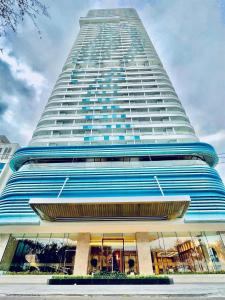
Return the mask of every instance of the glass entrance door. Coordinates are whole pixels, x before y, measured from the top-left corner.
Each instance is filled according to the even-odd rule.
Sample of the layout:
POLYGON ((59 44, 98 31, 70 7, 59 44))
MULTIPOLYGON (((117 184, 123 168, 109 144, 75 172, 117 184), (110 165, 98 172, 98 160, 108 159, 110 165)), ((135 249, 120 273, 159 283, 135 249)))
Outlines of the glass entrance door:
POLYGON ((101 270, 107 272, 124 272, 124 239, 103 238, 102 241, 102 253, 101 270))

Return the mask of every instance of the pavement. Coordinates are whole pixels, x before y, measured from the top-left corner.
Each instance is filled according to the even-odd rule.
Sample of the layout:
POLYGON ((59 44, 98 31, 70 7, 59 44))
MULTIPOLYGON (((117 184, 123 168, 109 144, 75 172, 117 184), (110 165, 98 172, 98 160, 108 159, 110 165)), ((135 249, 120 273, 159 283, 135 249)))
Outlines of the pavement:
MULTIPOLYGON (((0 298, 2 300, 163 300, 167 299, 174 300, 190 300, 190 297, 184 297, 176 296, 168 297, 164 296, 156 297, 152 297, 151 295, 145 296, 132 296, 127 295, 123 296, 4 296, 0 298)), ((211 297, 213 298, 208 298, 209 300, 224 300, 224 298, 222 297, 211 297)), ((206 298, 192 297, 191 300, 207 299, 207 298, 206 298)))
POLYGON ((126 300, 127 296, 131 300, 140 300, 151 299, 155 300, 162 299, 175 299, 190 300, 204 299, 208 298, 217 300, 221 299, 225 300, 225 283, 206 284, 202 283, 196 284, 185 284, 163 285, 100 285, 96 286, 90 285, 83 286, 79 285, 61 286, 51 286, 44 284, 0 284, 0 300, 5 299, 12 300, 20 300, 24 299, 29 300, 38 299, 53 300, 64 299, 69 300, 73 299, 78 300, 87 300, 91 299, 98 300, 110 300, 121 299, 126 300))

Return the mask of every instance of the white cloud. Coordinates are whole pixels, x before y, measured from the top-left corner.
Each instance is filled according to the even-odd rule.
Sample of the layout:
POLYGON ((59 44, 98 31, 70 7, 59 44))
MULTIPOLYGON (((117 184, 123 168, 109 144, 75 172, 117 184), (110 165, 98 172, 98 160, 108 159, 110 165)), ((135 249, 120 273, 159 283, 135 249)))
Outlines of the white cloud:
POLYGON ((222 142, 220 141, 225 141, 225 129, 221 129, 221 130, 212 134, 206 135, 201 137, 201 140, 207 143, 211 143, 216 144, 222 142))
MULTIPOLYGON (((224 131, 225 131, 224 108, 225 91, 224 87, 225 77, 225 38, 225 22, 221 15, 221 9, 216 1, 206 0, 169 0, 146 1, 132 0, 115 1, 103 0, 71 0, 63 1, 45 0, 50 9, 51 19, 39 18, 38 20, 42 34, 42 39, 39 39, 35 28, 23 24, 18 33, 9 37, 7 44, 7 48, 14 50, 6 53, 5 61, 9 64, 13 74, 35 89, 35 98, 40 100, 38 104, 29 102, 28 108, 18 112, 14 107, 16 123, 24 122, 34 129, 46 101, 74 40, 79 28, 79 17, 85 16, 88 10, 94 8, 125 7, 132 7, 136 8, 175 87, 196 131, 202 140, 213 144, 219 152, 225 152, 224 131)), ((25 143, 27 142, 19 135, 14 137, 25 143)), ((9 135, 14 135, 13 129, 9 135)))
POLYGON ((23 145, 26 145, 31 138, 35 126, 39 117, 41 108, 40 102, 43 101, 43 95, 47 87, 47 83, 45 77, 42 73, 33 70, 32 66, 28 65, 27 62, 14 56, 12 50, 5 46, 3 50, 3 54, 0 54, 0 60, 1 64, 5 64, 9 70, 7 74, 5 73, 1 76, 6 76, 3 84, 0 93, 0 100, 4 101, 7 105, 7 109, 1 117, 0 126, 3 130, 2 134, 6 134, 11 141, 18 142, 23 145), (12 76, 6 80, 7 76, 12 76))
POLYGON ((11 109, 7 109, 5 113, 3 114, 2 118, 9 126, 9 124, 12 125, 10 124, 14 125, 14 118, 15 114, 14 113, 11 109))
POLYGON ((3 53, 1 55, 0 53, 0 58, 3 62, 7 63, 15 79, 18 79, 23 81, 29 86, 30 86, 34 87, 37 92, 38 96, 39 94, 39 90, 43 88, 46 83, 45 77, 40 73, 33 71, 26 63, 21 60, 19 60, 12 56, 9 49, 5 48, 3 53))

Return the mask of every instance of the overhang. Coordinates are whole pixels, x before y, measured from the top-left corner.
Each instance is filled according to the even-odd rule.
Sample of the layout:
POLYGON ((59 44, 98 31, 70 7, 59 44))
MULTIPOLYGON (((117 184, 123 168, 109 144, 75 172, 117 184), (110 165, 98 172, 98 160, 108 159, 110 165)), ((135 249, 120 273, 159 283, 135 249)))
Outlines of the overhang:
POLYGON ((148 219, 152 220, 173 219, 182 217, 186 211, 190 203, 190 197, 186 195, 180 196, 144 196, 140 197, 136 196, 128 197, 102 197, 80 198, 31 198, 29 203, 33 210, 39 215, 41 219, 51 221, 79 221, 83 220, 87 221, 98 220, 133 220, 148 219))
POLYGON ((209 144, 197 142, 191 143, 178 143, 156 144, 158 143, 150 144, 137 144, 115 145, 103 145, 73 146, 29 147, 21 148, 14 153, 9 165, 13 171, 17 171, 26 163, 30 161, 34 162, 48 159, 54 161, 61 159, 70 158, 72 163, 74 158, 93 158, 116 157, 139 157, 143 156, 158 157, 181 156, 184 155, 201 157, 205 162, 211 166, 215 166, 218 161, 218 157, 213 147, 209 144))

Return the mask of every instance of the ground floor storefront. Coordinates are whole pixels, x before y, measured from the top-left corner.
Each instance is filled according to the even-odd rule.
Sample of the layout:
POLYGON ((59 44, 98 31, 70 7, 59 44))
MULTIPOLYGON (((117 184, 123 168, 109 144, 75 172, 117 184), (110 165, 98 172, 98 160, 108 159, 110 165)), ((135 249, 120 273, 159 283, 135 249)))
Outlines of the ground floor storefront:
POLYGON ((99 272, 119 272, 127 274, 169 274, 184 273, 225 272, 225 231, 190 231, 156 232, 112 233, 93 233, 89 232, 77 233, 27 233, 1 234, 0 239, 0 260, 1 258, 0 270, 6 272, 17 272, 18 274, 22 272, 34 273, 36 272, 58 274, 71 274, 80 275, 91 274, 99 272))

